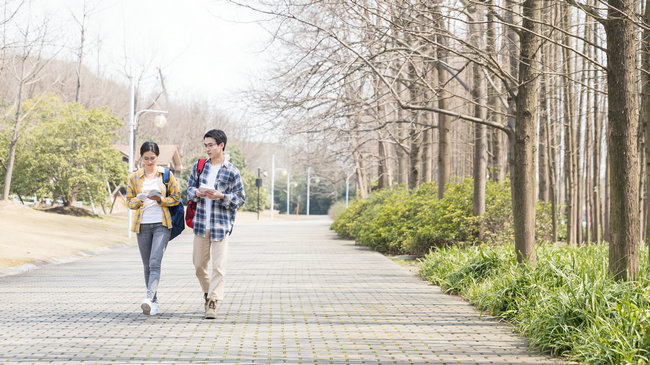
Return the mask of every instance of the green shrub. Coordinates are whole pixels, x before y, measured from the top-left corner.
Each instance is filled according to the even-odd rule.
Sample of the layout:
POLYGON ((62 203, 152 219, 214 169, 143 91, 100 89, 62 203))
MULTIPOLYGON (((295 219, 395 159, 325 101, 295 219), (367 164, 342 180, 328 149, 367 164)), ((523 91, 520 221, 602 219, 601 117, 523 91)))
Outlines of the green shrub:
MULTIPOLYGON (((460 183, 449 183, 442 199, 437 199, 437 187, 435 183, 426 183, 411 191, 401 187, 375 192, 366 200, 357 200, 337 216, 331 228, 344 238, 353 239, 358 243, 382 252, 424 255, 431 249, 456 244, 468 245, 483 242, 491 244, 510 244, 514 238, 513 219, 509 181, 495 182, 489 181, 486 185, 486 213, 480 217, 473 217, 473 180, 468 178, 460 183), (484 232, 482 239, 478 236, 481 224, 484 232)), ((550 208, 549 204, 539 203, 537 209, 538 214, 536 233, 539 240, 548 241, 552 235, 550 208)))
POLYGON ((461 184, 448 184, 444 197, 438 201, 433 194, 422 198, 426 199, 413 219, 414 228, 404 244, 406 251, 416 254, 424 254, 432 247, 439 247, 460 242, 474 242, 477 231, 476 219, 472 215, 473 188, 471 179, 465 179, 461 184))
POLYGON ((393 190, 387 189, 375 192, 366 199, 358 199, 354 201, 335 219, 330 228, 336 231, 342 237, 348 239, 354 239, 359 236, 359 232, 367 226, 377 209, 379 209, 383 201, 393 194, 393 190))
POLYGON ((510 181, 507 179, 500 182, 495 182, 489 181, 486 185, 486 211, 478 222, 483 225, 484 231, 484 242, 492 244, 506 244, 512 241, 514 234, 514 230, 510 186, 510 181))
POLYGON ((365 211, 360 218, 366 223, 359 226, 354 239, 359 243, 381 252, 400 253, 399 243, 402 237, 406 232, 406 227, 410 218, 410 213, 407 204, 409 193, 407 189, 403 187, 397 187, 385 194, 380 204, 374 205, 365 211))

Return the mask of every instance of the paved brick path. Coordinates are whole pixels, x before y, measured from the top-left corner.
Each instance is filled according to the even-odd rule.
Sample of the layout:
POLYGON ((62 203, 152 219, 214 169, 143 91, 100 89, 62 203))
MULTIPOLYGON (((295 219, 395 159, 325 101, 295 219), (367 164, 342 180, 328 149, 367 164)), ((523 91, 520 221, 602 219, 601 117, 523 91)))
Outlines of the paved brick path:
POLYGON ((149 317, 140 314, 139 302, 145 294, 141 264, 136 246, 116 249, 96 256, 15 275, 0 277, 0 363, 77 363, 209 363, 372 364, 548 364, 560 361, 528 352, 526 340, 514 335, 508 327, 486 316, 479 316, 471 306, 457 298, 441 294, 438 288, 428 285, 382 255, 337 238, 328 228, 328 221, 315 219, 310 221, 237 224, 231 240, 226 298, 218 307, 218 320, 203 319, 203 299, 191 265, 191 234, 185 234, 171 243, 163 261, 163 272, 159 293, 162 315, 149 317))

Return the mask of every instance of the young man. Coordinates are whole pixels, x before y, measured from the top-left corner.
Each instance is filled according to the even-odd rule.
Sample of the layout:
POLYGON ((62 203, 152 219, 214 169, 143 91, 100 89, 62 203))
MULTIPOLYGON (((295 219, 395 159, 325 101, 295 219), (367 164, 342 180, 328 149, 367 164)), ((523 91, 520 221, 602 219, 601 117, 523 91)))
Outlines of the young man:
POLYGON ((228 247, 228 237, 232 231, 237 209, 245 203, 244 187, 239 170, 232 164, 224 160, 224 151, 227 141, 226 134, 221 130, 213 129, 204 134, 203 143, 208 158, 205 163, 202 172, 198 175, 198 161, 194 165, 189 179, 187 192, 189 200, 196 199, 197 203, 196 211, 193 221, 194 228, 193 255, 193 262, 199 282, 204 293, 205 309, 205 319, 215 319, 217 302, 223 299, 228 247), (212 267, 211 274, 207 268, 212 256, 212 267))

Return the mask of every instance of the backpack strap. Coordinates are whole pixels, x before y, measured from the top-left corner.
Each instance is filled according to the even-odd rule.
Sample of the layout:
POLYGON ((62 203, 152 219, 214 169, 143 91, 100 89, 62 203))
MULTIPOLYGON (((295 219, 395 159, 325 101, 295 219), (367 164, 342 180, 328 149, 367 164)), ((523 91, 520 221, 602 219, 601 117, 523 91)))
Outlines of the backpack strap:
POLYGON ((170 170, 169 168, 165 168, 164 170, 163 177, 163 182, 166 188, 167 197, 169 193, 169 187, 168 185, 170 177, 170 170))
POLYGON ((199 159, 198 161, 198 165, 197 170, 199 176, 202 173, 206 160, 207 159, 199 159))
POLYGON ((196 184, 197 182, 197 189, 200 183, 200 176, 203 170, 206 161, 207 160, 203 158, 198 160, 197 173, 197 179, 196 184))

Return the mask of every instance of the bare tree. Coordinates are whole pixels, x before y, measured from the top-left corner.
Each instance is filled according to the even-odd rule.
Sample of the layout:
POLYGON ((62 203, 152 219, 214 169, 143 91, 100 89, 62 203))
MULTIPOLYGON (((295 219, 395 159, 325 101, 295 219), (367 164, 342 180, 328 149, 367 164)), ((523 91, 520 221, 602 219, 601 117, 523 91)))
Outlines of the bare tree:
MULTIPOLYGON (((487 127, 482 124, 474 124, 474 150, 473 163, 474 167, 473 176, 474 180, 473 199, 473 212, 474 216, 482 216, 486 209, 485 202, 487 171, 487 127)), ((484 79, 482 68, 479 64, 475 63, 472 66, 472 94, 474 105, 474 116, 478 119, 485 119, 486 114, 485 109, 484 95, 486 94, 484 79)), ((479 25, 484 20, 483 9, 475 6, 469 6, 469 12, 470 16, 469 23, 469 31, 472 45, 477 49, 483 49, 483 38, 485 33, 479 25)), ((482 239, 483 235, 483 226, 479 227, 479 238, 482 239)))
POLYGON ((79 46, 76 53, 77 59, 76 76, 77 76, 74 101, 79 103, 82 80, 82 71, 86 41, 87 23, 88 19, 94 10, 88 7, 88 0, 83 0, 81 15, 79 17, 72 11, 72 16, 79 29, 80 40, 79 41, 79 46))
POLYGON ((24 127, 24 121, 29 114, 31 110, 23 111, 23 99, 25 86, 35 81, 49 60, 44 58, 42 55, 46 42, 47 28, 47 22, 33 29, 31 21, 26 24, 25 28, 19 30, 22 37, 22 41, 20 47, 20 53, 12 58, 16 72, 13 75, 18 83, 18 88, 14 105, 15 111, 12 122, 13 126, 13 132, 10 140, 2 200, 7 200, 11 189, 11 184, 16 153, 17 144, 24 127))
POLYGON ((638 274, 639 242, 640 235, 639 226, 638 205, 639 171, 637 149, 638 115, 636 59, 638 42, 636 38, 636 27, 630 16, 635 13, 636 0, 612 0, 608 2, 607 19, 603 23, 607 34, 608 60, 608 71, 607 75, 608 95, 609 125, 607 129, 611 192, 611 237, 609 255, 609 267, 611 274, 620 280, 634 280, 638 274))
POLYGON ((541 14, 541 0, 525 0, 522 5, 523 22, 520 37, 519 85, 516 102, 517 119, 515 133, 515 155, 514 194, 513 211, 515 219, 515 249, 518 262, 526 262, 532 265, 536 265, 535 242, 535 163, 537 110, 538 104, 539 50, 541 42, 539 37, 541 14))

